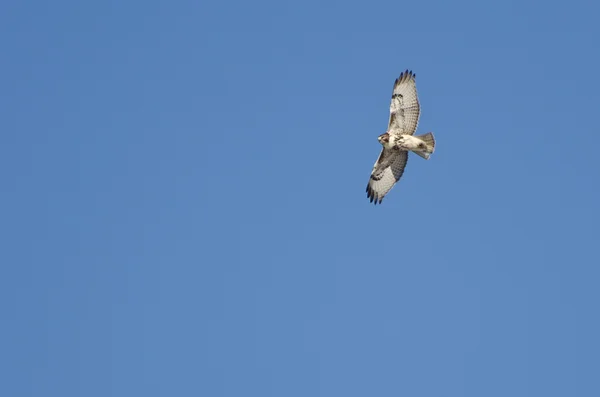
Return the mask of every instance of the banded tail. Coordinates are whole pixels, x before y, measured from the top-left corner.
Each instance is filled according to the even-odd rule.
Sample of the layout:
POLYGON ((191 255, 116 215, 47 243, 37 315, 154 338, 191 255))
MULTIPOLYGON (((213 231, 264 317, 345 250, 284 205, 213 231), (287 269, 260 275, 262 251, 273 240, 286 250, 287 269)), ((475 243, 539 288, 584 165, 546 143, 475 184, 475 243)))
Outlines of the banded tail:
POLYGON ((428 133, 421 135, 417 135, 414 137, 421 139, 426 146, 426 149, 419 151, 412 151, 421 157, 427 160, 429 159, 430 155, 434 152, 435 148, 435 140, 434 136, 432 132, 428 132, 428 133))

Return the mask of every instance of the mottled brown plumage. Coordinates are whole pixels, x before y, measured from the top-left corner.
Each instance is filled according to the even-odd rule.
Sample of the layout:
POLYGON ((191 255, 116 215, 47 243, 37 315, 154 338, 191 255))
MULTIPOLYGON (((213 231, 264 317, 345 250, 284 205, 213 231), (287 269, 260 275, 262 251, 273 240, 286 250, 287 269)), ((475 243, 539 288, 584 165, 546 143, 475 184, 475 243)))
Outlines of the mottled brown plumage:
POLYGON ((378 159, 374 165, 366 191, 368 199, 375 204, 381 203, 385 196, 402 176, 408 159, 408 152, 411 151, 428 160, 435 147, 435 139, 431 132, 418 136, 413 136, 417 128, 420 115, 420 106, 416 89, 415 74, 406 69, 395 81, 390 106, 390 115, 387 131, 377 138, 383 147, 378 159))

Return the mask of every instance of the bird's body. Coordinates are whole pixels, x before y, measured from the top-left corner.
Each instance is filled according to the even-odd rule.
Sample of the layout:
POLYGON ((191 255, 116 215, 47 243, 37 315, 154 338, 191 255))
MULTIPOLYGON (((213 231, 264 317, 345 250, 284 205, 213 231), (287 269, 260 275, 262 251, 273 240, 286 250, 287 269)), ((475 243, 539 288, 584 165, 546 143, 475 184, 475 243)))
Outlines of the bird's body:
POLYGON ((391 149, 396 148, 407 151, 423 151, 427 150, 426 144, 421 138, 409 135, 403 135, 391 134, 386 132, 388 139, 384 141, 380 139, 380 142, 384 148, 391 149))
POLYGON ((376 204, 381 203, 384 197, 401 177, 404 171, 408 158, 408 152, 410 151, 427 160, 435 149, 435 138, 431 132, 421 135, 414 136, 420 116, 420 106, 417 95, 415 77, 412 72, 407 70, 395 81, 390 107, 390 117, 387 131, 378 137, 379 141, 383 148, 378 159, 374 165, 366 191, 369 199, 376 204))

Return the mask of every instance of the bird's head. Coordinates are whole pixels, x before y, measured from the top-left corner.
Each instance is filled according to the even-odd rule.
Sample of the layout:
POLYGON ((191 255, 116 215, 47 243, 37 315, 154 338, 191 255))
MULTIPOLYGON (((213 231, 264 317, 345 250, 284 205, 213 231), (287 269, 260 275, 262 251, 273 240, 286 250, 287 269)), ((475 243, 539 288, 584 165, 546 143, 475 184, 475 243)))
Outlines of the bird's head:
POLYGON ((389 137, 390 139, 389 133, 386 132, 378 137, 378 141, 382 144, 387 143, 389 143, 389 137))

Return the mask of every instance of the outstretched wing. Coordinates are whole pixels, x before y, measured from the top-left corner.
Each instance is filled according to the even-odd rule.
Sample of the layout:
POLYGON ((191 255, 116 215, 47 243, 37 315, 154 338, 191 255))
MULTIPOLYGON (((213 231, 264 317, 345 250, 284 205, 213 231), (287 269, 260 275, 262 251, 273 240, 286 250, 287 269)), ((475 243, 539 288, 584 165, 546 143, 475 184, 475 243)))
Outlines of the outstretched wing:
POLYGON ((366 190, 367 196, 373 204, 381 203, 384 197, 401 177, 404 171, 408 157, 408 152, 395 149, 388 149, 384 148, 374 166, 366 190))
POLYGON ((417 128, 420 114, 420 105, 418 100, 415 80, 416 76, 412 71, 405 70, 395 81, 390 107, 390 115, 388 129, 389 133, 400 134, 404 134, 413 135, 417 128))

